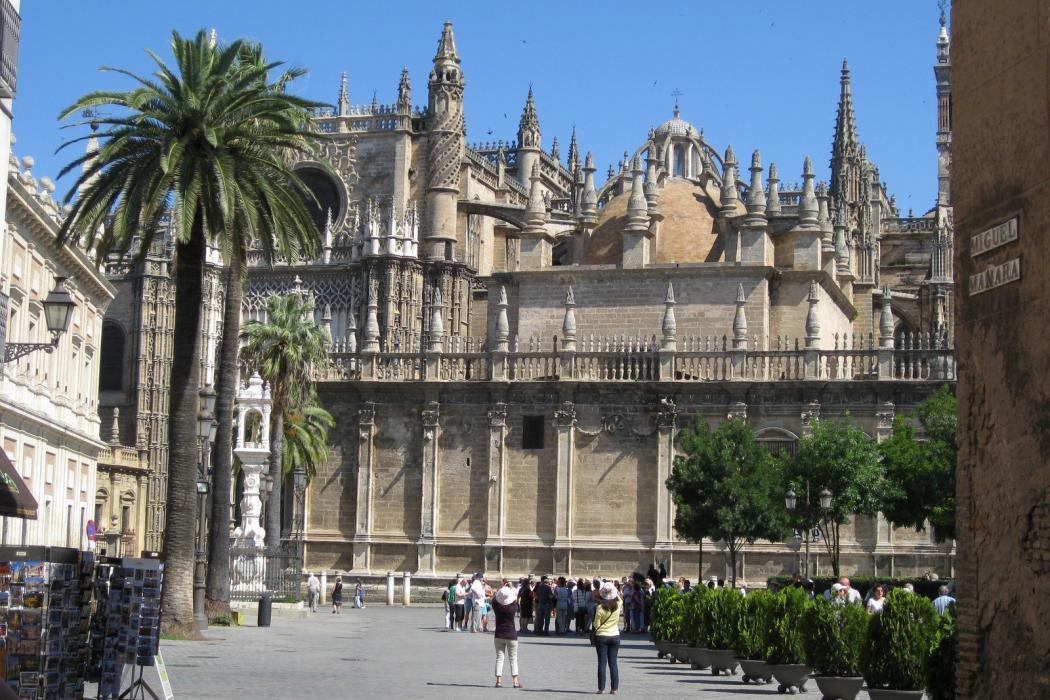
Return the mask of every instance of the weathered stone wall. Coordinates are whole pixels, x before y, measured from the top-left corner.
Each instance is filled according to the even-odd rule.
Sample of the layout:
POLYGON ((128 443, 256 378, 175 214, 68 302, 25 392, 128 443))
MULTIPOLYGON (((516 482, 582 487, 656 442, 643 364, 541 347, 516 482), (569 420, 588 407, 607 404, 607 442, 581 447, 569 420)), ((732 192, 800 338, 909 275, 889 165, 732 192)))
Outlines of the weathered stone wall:
MULTIPOLYGON (((908 411, 932 391, 933 385, 854 381, 809 388, 803 381, 758 385, 738 383, 519 383, 506 388, 457 384, 323 384, 321 400, 335 412, 338 423, 330 463, 310 486, 307 542, 308 566, 347 571, 419 570, 439 574, 483 570, 513 575, 532 573, 614 574, 663 561, 688 573, 696 572, 697 547, 660 532, 660 503, 668 498, 660 474, 669 471, 672 454, 659 446, 664 438, 675 452, 681 447, 660 426, 660 396, 673 396, 678 408, 677 431, 689 426, 691 415, 699 411, 712 426, 743 406, 751 425, 766 438, 773 427, 781 438, 805 433, 803 415, 818 407, 824 420, 840 420, 847 414, 874 438, 888 433, 889 410, 908 411), (433 448, 424 438, 425 413, 438 411, 436 470, 436 526, 432 553, 423 520, 432 470, 425 456, 433 448), (524 416, 539 416, 543 427, 542 448, 523 448, 524 416), (372 531, 358 531, 357 508, 370 504, 372 531), (374 401, 374 427, 369 431, 356 412, 374 401), (505 410, 505 426, 493 418, 505 410), (372 453, 371 472, 362 460, 372 453), (504 525, 502 537, 497 519, 501 512, 504 525)), ((928 534, 893 529, 881 519, 859 518, 843 527, 843 569, 853 574, 951 572, 944 546, 932 544, 928 534)), ((783 543, 756 543, 740 562, 742 576, 755 580, 796 570, 800 556, 783 543)), ((706 542, 704 568, 723 578, 726 560, 717 543, 706 542)), ((821 572, 830 566, 822 544, 814 543, 812 560, 821 572)))
POLYGON ((1050 684, 1050 597, 1050 545, 1046 526, 1050 488, 1050 431, 1047 414, 1050 397, 1050 354, 1047 350, 1045 320, 1050 314, 1050 247, 1046 245, 1050 231, 1050 9, 1043 0, 1000 0, 994 3, 956 0, 953 11, 954 145, 955 268, 960 289, 955 333, 960 367, 958 388, 959 422, 959 459, 957 485, 959 556, 959 685, 964 698, 1044 697, 1050 684), (969 294, 969 275, 1020 256, 1022 279, 976 295, 969 294), (1020 240, 973 258, 970 237, 1016 216, 1020 240))

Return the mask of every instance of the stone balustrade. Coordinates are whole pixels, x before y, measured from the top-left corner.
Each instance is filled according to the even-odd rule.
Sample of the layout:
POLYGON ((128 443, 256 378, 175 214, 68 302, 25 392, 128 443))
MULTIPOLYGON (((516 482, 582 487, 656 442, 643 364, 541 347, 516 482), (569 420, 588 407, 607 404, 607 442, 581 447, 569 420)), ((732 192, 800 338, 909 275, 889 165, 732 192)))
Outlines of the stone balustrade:
POLYGON ((908 334, 895 339, 892 345, 880 348, 872 337, 835 340, 834 349, 806 348, 801 341, 789 342, 781 337, 771 344, 773 349, 735 348, 727 337, 685 338, 672 349, 663 349, 652 339, 622 337, 573 339, 569 350, 563 337, 543 344, 535 337, 520 346, 517 340, 509 342, 505 351, 482 348, 475 343, 456 343, 458 351, 374 352, 348 352, 349 342, 335 341, 329 363, 316 371, 317 381, 506 381, 521 382, 554 381, 612 382, 809 381, 955 381, 954 349, 946 339, 936 340, 929 334, 908 334))

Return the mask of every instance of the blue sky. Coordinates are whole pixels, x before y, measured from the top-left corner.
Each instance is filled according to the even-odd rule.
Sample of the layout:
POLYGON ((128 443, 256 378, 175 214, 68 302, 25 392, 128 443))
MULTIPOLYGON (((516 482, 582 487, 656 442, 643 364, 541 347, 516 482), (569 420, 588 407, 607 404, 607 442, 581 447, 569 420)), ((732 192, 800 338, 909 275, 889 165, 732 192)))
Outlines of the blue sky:
POLYGON ((707 140, 721 150, 729 143, 744 163, 753 149, 760 148, 765 163, 775 159, 783 180, 799 179, 804 155, 813 155, 819 177, 825 180, 834 124, 841 60, 849 58, 860 136, 903 212, 928 210, 936 191, 934 60, 939 11, 936 0, 795 0, 644 2, 401 2, 229 0, 109 0, 93 3, 76 0, 22 0, 23 28, 14 126, 16 155, 35 157, 34 174, 54 176, 73 154, 54 150, 73 133, 56 122, 60 109, 88 90, 128 88, 128 79, 97 71, 102 64, 149 71, 148 47, 167 57, 170 32, 216 27, 222 41, 245 36, 262 42, 268 55, 309 69, 298 90, 307 97, 335 102, 341 70, 349 73, 352 103, 368 103, 375 89, 380 102, 394 102, 401 66, 410 68, 414 103, 426 104, 426 77, 444 19, 453 21, 467 87, 466 106, 468 140, 513 139, 529 83, 534 85, 545 149, 557 134, 564 157, 573 123, 582 149, 593 151, 602 178, 606 168, 642 143, 649 128, 671 117, 673 89, 681 90, 682 116, 705 130, 707 140))

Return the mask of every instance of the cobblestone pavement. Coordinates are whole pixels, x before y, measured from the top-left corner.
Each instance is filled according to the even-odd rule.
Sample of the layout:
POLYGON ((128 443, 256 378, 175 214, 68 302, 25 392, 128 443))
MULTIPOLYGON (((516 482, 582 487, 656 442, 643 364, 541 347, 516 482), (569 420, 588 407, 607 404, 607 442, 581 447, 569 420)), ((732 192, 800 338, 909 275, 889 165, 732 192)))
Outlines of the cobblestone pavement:
MULTIPOLYGON (((359 611, 344 607, 342 616, 331 615, 327 607, 303 620, 274 616, 271 627, 210 628, 201 642, 162 641, 161 648, 176 700, 233 698, 247 700, 379 697, 396 698, 496 698, 528 693, 558 698, 594 693, 596 689, 596 657, 586 638, 572 635, 543 637, 524 635, 519 645, 520 674, 525 690, 510 689, 509 669, 503 690, 493 689, 495 656, 491 634, 443 632, 441 608, 371 606, 359 611)), ((716 699, 777 698, 776 686, 745 686, 739 677, 718 677, 658 658, 650 641, 625 635, 620 653, 620 696, 654 698, 702 697, 716 699)), ((820 698, 813 682, 801 697, 820 698)), ((159 692, 155 672, 147 677, 159 692)))

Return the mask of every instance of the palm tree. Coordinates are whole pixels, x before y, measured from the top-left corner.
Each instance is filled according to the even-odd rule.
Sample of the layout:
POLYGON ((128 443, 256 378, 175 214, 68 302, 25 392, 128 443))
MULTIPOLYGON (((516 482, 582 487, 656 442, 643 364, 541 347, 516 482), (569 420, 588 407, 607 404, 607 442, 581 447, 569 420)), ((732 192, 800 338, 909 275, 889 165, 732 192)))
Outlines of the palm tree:
MULTIPOLYGON (((207 243, 221 247, 228 259, 245 259, 247 246, 258 241, 267 260, 316 254, 320 239, 304 200, 310 192, 290 168, 292 157, 312 155, 314 134, 310 127, 310 111, 316 104, 285 93, 284 84, 304 74, 300 69, 286 70, 276 84, 267 75, 281 64, 259 65, 242 59, 245 45, 241 40, 220 47, 202 31, 190 40, 172 32, 173 69, 149 51, 158 68, 151 77, 142 77, 122 69, 109 69, 139 83, 130 91, 98 91, 84 95, 61 113, 60 119, 100 105, 112 108, 117 116, 98 116, 100 146, 66 165, 60 176, 83 166, 83 170, 64 198, 73 205, 59 233, 63 237, 79 234, 103 256, 113 250, 126 254, 137 240, 140 257, 163 231, 165 221, 175 244, 174 279, 176 289, 169 408, 166 522, 164 541, 166 571, 162 602, 164 628, 171 634, 198 635, 192 612, 192 574, 194 562, 195 481, 198 475, 197 422, 200 382, 199 353, 203 260, 207 243)), ((64 147, 87 138, 69 140, 64 147)))
MULTIPOLYGON (((218 352, 216 386, 217 391, 216 416, 218 427, 214 458, 212 462, 212 489, 207 562, 206 595, 210 617, 229 612, 230 588, 230 551, 231 539, 228 525, 231 520, 231 500, 234 404, 239 383, 239 362, 242 293, 246 267, 242 249, 234 245, 225 257, 226 264, 224 285, 225 295, 222 335, 218 352)), ((238 61, 255 69, 266 66, 261 44, 244 43, 238 61)), ((283 92, 294 74, 286 71, 269 88, 283 92)), ((294 120, 299 117, 297 106, 290 104, 290 117, 294 120)), ((268 73, 264 71, 256 71, 264 84, 268 73)))
POLYGON ((308 484, 316 475, 317 468, 326 465, 330 456, 327 444, 329 431, 335 424, 335 419, 330 413, 319 405, 315 395, 309 404, 299 409, 290 409, 284 419, 284 441, 282 459, 285 479, 298 469, 302 469, 308 484))
POLYGON ((270 496, 265 523, 267 551, 274 555, 280 546, 282 525, 280 507, 284 472, 283 467, 284 445, 284 419, 287 414, 309 404, 313 394, 312 372, 317 367, 325 363, 327 358, 327 333, 313 321, 313 302, 300 294, 271 295, 266 302, 267 321, 249 320, 244 325, 242 336, 246 341, 242 352, 245 359, 259 369, 260 375, 270 383, 272 400, 271 459, 270 473, 273 478, 273 490, 270 496))

